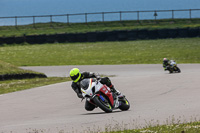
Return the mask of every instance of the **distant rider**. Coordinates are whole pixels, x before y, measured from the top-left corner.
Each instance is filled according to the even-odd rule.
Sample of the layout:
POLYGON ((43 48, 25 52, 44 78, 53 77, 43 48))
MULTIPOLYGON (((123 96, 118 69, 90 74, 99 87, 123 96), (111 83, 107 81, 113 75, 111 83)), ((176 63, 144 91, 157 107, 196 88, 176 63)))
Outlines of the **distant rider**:
POLYGON ((165 71, 168 70, 169 65, 170 67, 170 62, 167 58, 163 58, 163 67, 165 71))
MULTIPOLYGON (((99 82, 103 84, 104 84, 110 88, 112 92, 113 92, 118 95, 122 94, 117 90, 116 90, 108 77, 101 78, 99 75, 92 72, 79 72, 81 71, 77 68, 72 68, 70 72, 70 76, 73 81, 71 85, 72 89, 76 92, 78 97, 81 98, 83 98, 81 91, 80 85, 80 81, 86 78, 96 78, 101 81, 99 82)), ((85 108, 86 110, 91 111, 95 108, 95 105, 94 105, 88 101, 86 99, 85 108)))
POLYGON ((167 69, 168 71, 171 64, 172 66, 175 62, 175 64, 177 63, 173 60, 169 60, 166 58, 164 58, 163 61, 163 67, 166 72, 167 69))

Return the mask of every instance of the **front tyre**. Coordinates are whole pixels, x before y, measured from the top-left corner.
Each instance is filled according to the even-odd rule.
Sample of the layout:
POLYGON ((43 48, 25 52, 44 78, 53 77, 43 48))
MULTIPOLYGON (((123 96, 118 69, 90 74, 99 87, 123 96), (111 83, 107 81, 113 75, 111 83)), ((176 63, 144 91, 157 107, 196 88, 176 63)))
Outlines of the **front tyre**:
POLYGON ((121 104, 119 107, 120 110, 125 111, 129 109, 130 108, 130 104, 128 100, 124 97, 123 99, 119 99, 119 101, 121 104))
POLYGON ((102 95, 100 96, 104 98, 100 98, 99 96, 95 96, 93 99, 94 103, 100 108, 107 113, 111 113, 112 112, 112 108, 110 104, 106 99, 106 97, 105 99, 102 95))
POLYGON ((177 72, 180 73, 181 73, 181 71, 179 67, 177 67, 177 72))
POLYGON ((170 74, 173 73, 173 68, 170 68, 169 71, 170 74))

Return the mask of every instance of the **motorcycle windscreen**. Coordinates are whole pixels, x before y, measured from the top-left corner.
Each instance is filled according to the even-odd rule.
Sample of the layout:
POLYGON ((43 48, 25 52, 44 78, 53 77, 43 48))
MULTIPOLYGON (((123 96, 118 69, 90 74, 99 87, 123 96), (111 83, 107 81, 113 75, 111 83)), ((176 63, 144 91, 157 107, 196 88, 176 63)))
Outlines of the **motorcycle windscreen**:
POLYGON ((90 84, 93 84, 91 83, 96 81, 96 79, 92 78, 86 78, 88 79, 83 79, 80 83, 80 87, 85 90, 87 90, 90 84))
POLYGON ((87 90, 87 88, 88 88, 90 83, 90 79, 83 79, 80 83, 80 87, 85 90, 87 90))

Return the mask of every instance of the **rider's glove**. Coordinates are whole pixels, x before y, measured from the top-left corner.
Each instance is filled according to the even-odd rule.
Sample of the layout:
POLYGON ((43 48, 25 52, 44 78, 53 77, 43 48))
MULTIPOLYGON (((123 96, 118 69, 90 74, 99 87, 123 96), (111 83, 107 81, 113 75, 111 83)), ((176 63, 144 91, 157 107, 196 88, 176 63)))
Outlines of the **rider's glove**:
POLYGON ((116 90, 115 94, 119 96, 120 94, 121 96, 121 92, 118 90, 116 90))
POLYGON ((99 76, 96 76, 97 81, 98 80, 102 78, 98 75, 99 76))
POLYGON ((100 75, 96 73, 95 72, 95 76, 97 80, 101 79, 100 75))
POLYGON ((79 93, 76 95, 80 98, 84 98, 83 97, 81 93, 79 93))

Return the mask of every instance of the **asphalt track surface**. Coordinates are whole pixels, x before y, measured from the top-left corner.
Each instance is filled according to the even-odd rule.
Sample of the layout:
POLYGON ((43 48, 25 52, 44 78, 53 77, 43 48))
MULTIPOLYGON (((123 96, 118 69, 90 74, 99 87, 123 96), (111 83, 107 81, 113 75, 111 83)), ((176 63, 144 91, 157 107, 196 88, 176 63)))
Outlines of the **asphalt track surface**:
MULTIPOLYGON (((43 133, 47 133, 80 132, 104 130, 106 128, 114 130, 115 129, 125 128, 130 129, 147 125, 162 124, 167 124, 173 122, 184 122, 196 120, 200 120, 200 64, 182 64, 178 65, 182 71, 181 73, 170 74, 162 69, 162 65, 158 64, 151 64, 147 65, 106 65, 84 66, 76 66, 82 71, 87 71, 98 72, 99 74, 110 75, 115 75, 114 77, 110 77, 116 88, 125 94, 131 105, 130 110, 126 111, 114 110, 113 113, 105 113, 98 108, 91 112, 86 111, 84 108, 84 100, 82 103, 71 88, 71 82, 65 82, 31 89, 7 94, 0 95, 0 133, 32 133, 37 131, 43 133)), ((68 76, 69 70, 75 66, 53 66, 51 67, 26 67, 23 69, 28 69, 40 72, 44 72, 47 76, 68 76)))

